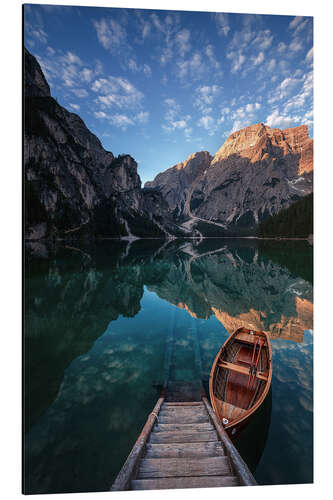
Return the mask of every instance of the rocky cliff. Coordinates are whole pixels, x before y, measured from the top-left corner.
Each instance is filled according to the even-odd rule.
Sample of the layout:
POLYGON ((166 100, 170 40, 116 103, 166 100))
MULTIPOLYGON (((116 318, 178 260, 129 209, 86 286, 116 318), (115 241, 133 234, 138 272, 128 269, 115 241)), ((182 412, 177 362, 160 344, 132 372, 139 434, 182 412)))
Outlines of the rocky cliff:
POLYGON ((145 188, 156 189, 161 193, 163 198, 166 202, 170 211, 177 218, 188 215, 189 209, 188 201, 192 194, 193 188, 196 182, 204 175, 212 160, 211 155, 206 151, 191 154, 185 161, 180 163, 157 175, 154 181, 145 183, 145 188))
POLYGON ((184 164, 179 164, 158 175, 153 182, 146 183, 145 187, 153 188, 161 192, 169 207, 176 217, 186 217, 200 224, 200 230, 205 229, 205 221, 229 231, 253 232, 259 223, 267 217, 287 207, 297 200, 312 192, 313 170, 313 140, 309 138, 307 127, 303 126, 283 130, 271 128, 262 124, 257 124, 231 134, 212 159, 207 152, 193 154, 184 164), (194 160, 199 165, 196 169, 191 167, 194 160), (187 168, 189 173, 185 175, 187 168))
POLYGON ((66 110, 50 95, 50 90, 38 62, 26 49, 24 59, 25 96, 24 115, 25 122, 24 151, 25 201, 25 233, 27 239, 34 240, 52 236, 71 238, 88 236, 155 236, 166 237, 168 232, 147 210, 136 161, 130 155, 122 155, 117 158, 110 152, 104 150, 98 138, 88 130, 83 121, 79 116, 66 110))

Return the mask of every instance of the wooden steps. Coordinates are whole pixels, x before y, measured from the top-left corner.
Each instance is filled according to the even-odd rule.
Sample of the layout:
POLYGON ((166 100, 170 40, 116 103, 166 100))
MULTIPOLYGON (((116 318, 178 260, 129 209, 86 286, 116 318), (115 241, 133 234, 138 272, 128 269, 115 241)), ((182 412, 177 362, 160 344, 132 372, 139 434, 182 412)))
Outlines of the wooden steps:
POLYGON ((219 441, 208 441, 210 442, 174 443, 165 443, 157 444, 147 443, 145 458, 182 458, 186 457, 190 458, 199 457, 210 457, 221 456, 225 454, 224 450, 219 441))
POLYGON ((182 424, 185 420, 187 424, 204 423, 206 423, 208 420, 207 416, 202 415, 195 416, 195 414, 191 415, 184 416, 184 415, 171 414, 167 415, 164 414, 159 417, 159 423, 167 424, 178 423, 182 424))
POLYGON ((217 457, 210 457, 190 458, 186 457, 178 458, 148 458, 141 459, 138 475, 138 479, 164 477, 183 477, 192 476, 190 477, 213 475, 211 476, 231 475, 231 470, 228 457, 224 456, 219 456, 217 457))
MULTIPOLYGON (((129 455, 112 486, 111 491, 189 488, 219 487, 256 484, 255 480, 225 431, 218 421, 205 395, 202 395, 201 401, 170 401, 166 401, 162 394, 156 404, 129 455)), ((181 388, 185 393, 185 384, 181 388)))
POLYGON ((203 476, 199 477, 187 477, 181 478, 177 477, 173 478, 159 478, 155 479, 133 480, 132 483, 132 489, 135 490, 170 489, 182 488, 200 488, 213 487, 238 486, 239 482, 235 476, 203 476))
POLYGON ((166 431, 162 432, 152 433, 149 442, 152 443, 186 443, 197 442, 218 441, 217 436, 215 431, 197 432, 191 431, 185 430, 187 431, 166 431))
POLYGON ((143 456, 139 462, 136 478, 131 481, 131 489, 165 489, 213 486, 230 486, 239 484, 238 478, 233 474, 229 458, 225 453, 224 449, 202 401, 188 403, 178 403, 163 402, 148 441, 143 456))

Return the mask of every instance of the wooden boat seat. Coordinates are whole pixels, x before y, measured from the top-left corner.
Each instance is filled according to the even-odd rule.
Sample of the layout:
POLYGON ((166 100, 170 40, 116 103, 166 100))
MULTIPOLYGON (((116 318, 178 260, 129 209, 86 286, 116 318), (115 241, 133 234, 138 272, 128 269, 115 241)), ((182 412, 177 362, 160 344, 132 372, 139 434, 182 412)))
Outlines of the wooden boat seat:
MULTIPOLYGON (((250 375, 250 369, 247 367, 239 365, 235 363, 231 363, 224 361, 220 361, 218 364, 219 367, 223 368, 246 375, 250 375)), ((263 372, 259 371, 257 371, 256 376, 259 380, 267 381, 268 380, 268 376, 263 372)))
POLYGON ((257 340, 258 336, 257 335, 253 335, 241 332, 237 334, 237 340, 238 340, 252 344, 254 344, 257 340))
POLYGON ((245 413, 246 413, 247 410, 234 405, 217 399, 216 402, 217 405, 219 410, 219 414, 228 419, 229 421, 238 418, 245 413))

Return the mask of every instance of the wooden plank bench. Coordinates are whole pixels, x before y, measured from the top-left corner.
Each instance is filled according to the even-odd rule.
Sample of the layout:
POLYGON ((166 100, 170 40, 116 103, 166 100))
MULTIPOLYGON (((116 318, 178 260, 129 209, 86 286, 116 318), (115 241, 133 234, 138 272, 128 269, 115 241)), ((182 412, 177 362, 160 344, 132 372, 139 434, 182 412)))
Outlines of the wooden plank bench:
MULTIPOLYGON (((218 363, 219 367, 240 373, 246 375, 250 376, 250 368, 233 363, 231 363, 224 361, 222 361, 218 363)), ((267 381, 268 379, 268 375, 267 375, 263 372, 257 371, 256 376, 259 380, 267 381)))

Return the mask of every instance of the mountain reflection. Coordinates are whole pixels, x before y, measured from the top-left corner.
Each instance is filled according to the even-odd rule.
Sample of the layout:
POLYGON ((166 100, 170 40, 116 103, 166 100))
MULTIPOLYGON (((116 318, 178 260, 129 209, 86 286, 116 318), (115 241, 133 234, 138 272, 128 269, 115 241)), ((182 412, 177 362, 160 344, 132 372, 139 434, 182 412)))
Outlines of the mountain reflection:
MULTIPOLYGON (((298 401, 298 425, 311 426, 312 405, 311 358, 312 341, 304 330, 312 330, 312 282, 307 270, 312 264, 312 248, 305 241, 262 244, 252 240, 212 240, 196 243, 183 240, 164 242, 158 240, 120 241, 106 241, 87 246, 74 243, 49 248, 40 243, 29 245, 26 250, 25 313, 25 371, 26 490, 31 493, 107 490, 120 468, 154 404, 157 394, 153 387, 156 382, 163 383, 165 357, 169 347, 173 346, 170 378, 185 380, 201 379, 207 383, 212 362, 218 349, 229 333, 239 326, 268 330, 271 334, 275 368, 274 389, 279 401, 283 401, 286 388, 291 391, 287 401, 298 401), (91 462, 90 456, 100 456, 103 462, 91 462), (287 258, 288 254, 299 259, 287 258)), ((287 445, 304 446, 304 440, 301 434, 289 437, 287 445)), ((266 469, 260 473, 264 481, 272 479, 266 469)), ((288 481, 286 470, 281 480, 288 481)))
MULTIPOLYGON (((94 342, 105 330, 108 324, 120 316, 133 317, 138 313, 145 286, 159 297, 187 311, 192 317, 206 319, 214 315, 219 320, 229 333, 241 326, 269 331, 272 339, 279 337, 296 342, 302 342, 304 330, 312 329, 313 314, 312 285, 286 266, 285 257, 281 258, 283 265, 278 264, 279 252, 274 252, 274 242, 269 246, 270 258, 258 247, 255 241, 211 240, 196 245, 182 240, 162 244, 157 240, 132 242, 105 242, 94 247, 78 248, 73 245, 67 247, 49 248, 40 243, 30 244, 26 250, 25 329, 27 408, 27 427, 33 414, 40 414, 56 395, 65 369, 71 361, 89 350, 94 342)), ((293 254, 296 250, 299 260, 304 260, 304 266, 311 266, 312 248, 305 242, 285 242, 283 249, 293 254)))

